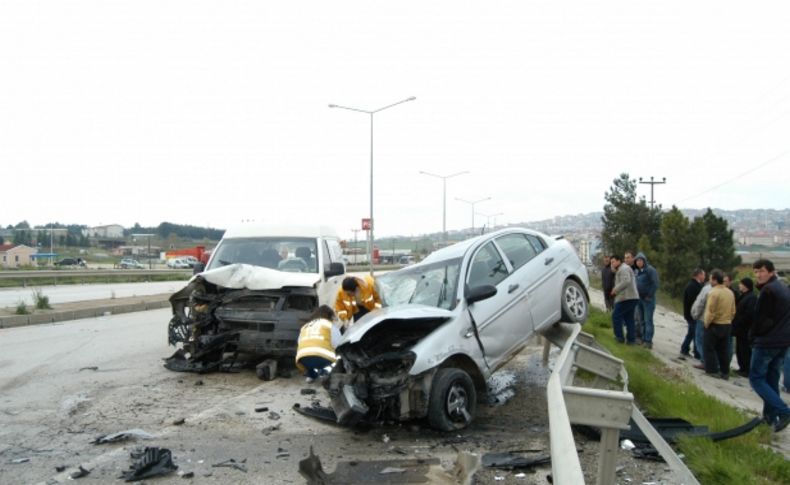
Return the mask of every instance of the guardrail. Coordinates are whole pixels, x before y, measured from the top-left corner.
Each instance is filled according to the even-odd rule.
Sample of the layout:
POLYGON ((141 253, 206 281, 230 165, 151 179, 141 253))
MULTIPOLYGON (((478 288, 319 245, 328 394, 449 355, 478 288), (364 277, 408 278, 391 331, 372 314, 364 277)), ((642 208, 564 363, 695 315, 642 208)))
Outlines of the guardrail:
POLYGON ((82 269, 80 270, 46 270, 0 271, 0 279, 18 279, 24 281, 45 278, 51 279, 77 277, 128 276, 145 276, 168 275, 192 275, 192 269, 175 270, 171 269, 101 269, 97 270, 89 269, 82 269))
POLYGON ((585 484, 570 423, 597 427, 601 429, 598 467, 596 484, 601 485, 615 483, 615 461, 619 446, 619 433, 621 429, 629 429, 629 418, 633 420, 664 459, 679 482, 688 485, 699 485, 693 475, 662 437, 649 423, 633 403, 633 396, 628 390, 628 378, 622 360, 593 347, 594 337, 581 331, 581 326, 577 324, 558 324, 541 333, 546 339, 543 357, 547 363, 551 343, 562 348, 547 386, 552 464, 554 483, 567 484, 585 484), (623 389, 618 391, 574 386, 573 382, 577 368, 595 374, 594 386, 600 378, 621 384, 623 389))

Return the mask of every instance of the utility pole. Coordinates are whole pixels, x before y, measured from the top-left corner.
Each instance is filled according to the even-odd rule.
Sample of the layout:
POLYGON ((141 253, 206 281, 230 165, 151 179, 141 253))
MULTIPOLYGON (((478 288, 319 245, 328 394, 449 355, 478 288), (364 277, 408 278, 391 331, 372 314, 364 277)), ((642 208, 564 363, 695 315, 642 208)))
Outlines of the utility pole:
POLYGON ((666 183, 666 177, 662 177, 662 181, 654 181, 654 176, 650 176, 650 181, 643 181, 642 177, 639 178, 639 184, 648 184, 652 187, 650 188, 651 194, 650 203, 651 211, 654 207, 654 186, 657 185, 666 183))

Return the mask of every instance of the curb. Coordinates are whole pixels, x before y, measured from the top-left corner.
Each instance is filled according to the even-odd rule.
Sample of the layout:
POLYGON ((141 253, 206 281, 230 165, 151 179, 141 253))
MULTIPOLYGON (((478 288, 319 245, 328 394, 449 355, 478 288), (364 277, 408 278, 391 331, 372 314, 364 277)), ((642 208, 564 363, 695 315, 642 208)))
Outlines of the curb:
POLYGON ((58 311, 50 313, 40 314, 5 316, 0 316, 0 329, 60 322, 65 321, 88 318, 92 318, 109 315, 127 313, 157 309, 166 308, 170 306, 170 302, 166 299, 162 300, 144 301, 136 303, 123 303, 115 305, 104 305, 96 307, 91 307, 77 310, 63 311, 58 311))

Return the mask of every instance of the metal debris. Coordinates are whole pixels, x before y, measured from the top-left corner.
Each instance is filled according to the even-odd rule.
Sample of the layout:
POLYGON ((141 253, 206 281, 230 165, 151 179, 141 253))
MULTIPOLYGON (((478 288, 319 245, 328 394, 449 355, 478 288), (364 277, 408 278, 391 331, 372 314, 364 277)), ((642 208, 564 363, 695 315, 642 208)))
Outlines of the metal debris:
POLYGON ((240 462, 234 461, 236 460, 232 458, 225 461, 215 464, 210 465, 213 467, 224 467, 233 468, 243 472, 247 474, 247 470, 243 463, 246 463, 246 458, 240 462))
POLYGON ((127 440, 131 438, 136 438, 148 440, 155 438, 156 437, 140 429, 131 429, 110 434, 101 435, 94 439, 90 444, 100 444, 113 443, 127 440))
POLYGON ((85 469, 85 468, 80 465, 79 464, 78 470, 74 472, 69 475, 69 478, 74 479, 82 478, 83 477, 89 475, 92 470, 85 469))
POLYGON ((84 370, 89 370, 96 371, 100 368, 97 366, 90 366, 86 367, 83 367, 79 369, 79 373, 80 372, 84 370))
POLYGON ((137 460, 129 467, 131 468, 123 473, 118 477, 128 482, 138 481, 144 479, 168 474, 174 471, 178 468, 172 461, 172 454, 170 450, 165 448, 151 447, 146 447, 145 449, 133 451, 130 455, 133 460, 137 460))

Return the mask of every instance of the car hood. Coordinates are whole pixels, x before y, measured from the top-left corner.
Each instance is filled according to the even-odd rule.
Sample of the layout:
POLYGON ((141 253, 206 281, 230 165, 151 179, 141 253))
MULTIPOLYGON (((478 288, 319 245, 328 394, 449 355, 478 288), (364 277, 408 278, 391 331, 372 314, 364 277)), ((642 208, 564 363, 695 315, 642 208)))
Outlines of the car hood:
POLYGON ((345 344, 358 342, 369 331, 384 321, 395 320, 443 319, 448 320, 454 317, 454 313, 448 310, 438 308, 424 305, 412 304, 393 307, 385 307, 368 314, 362 319, 349 328, 338 343, 337 348, 345 344))
POLYGON ((314 288, 321 278, 315 273, 301 273, 285 272, 257 266, 239 263, 225 266, 212 270, 203 272, 193 277, 190 283, 197 279, 202 279, 219 287, 235 289, 265 290, 278 289, 285 287, 309 287, 314 288))

